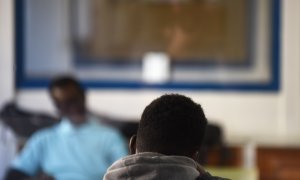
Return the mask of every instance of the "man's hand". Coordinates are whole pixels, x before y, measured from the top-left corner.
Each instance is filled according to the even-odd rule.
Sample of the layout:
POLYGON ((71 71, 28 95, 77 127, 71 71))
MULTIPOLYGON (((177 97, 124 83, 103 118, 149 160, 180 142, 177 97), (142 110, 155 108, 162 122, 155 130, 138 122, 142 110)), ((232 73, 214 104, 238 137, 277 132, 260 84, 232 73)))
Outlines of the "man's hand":
POLYGON ((38 177, 37 179, 40 180, 55 180, 55 178, 47 174, 43 173, 41 173, 38 177))

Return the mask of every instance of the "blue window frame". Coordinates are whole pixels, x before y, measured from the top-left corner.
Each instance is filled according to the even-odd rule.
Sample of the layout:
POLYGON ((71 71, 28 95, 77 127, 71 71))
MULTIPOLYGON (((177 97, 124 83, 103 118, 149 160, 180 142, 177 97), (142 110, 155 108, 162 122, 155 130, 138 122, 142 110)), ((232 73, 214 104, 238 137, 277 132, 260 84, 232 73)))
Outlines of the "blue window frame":
MULTIPOLYGON (((280 0, 271 0, 271 6, 270 10, 271 28, 270 27, 271 40, 269 41, 270 49, 268 63, 269 61, 270 75, 268 81, 262 82, 258 81, 250 82, 226 82, 206 81, 200 82, 178 81, 172 81, 160 84, 150 84, 139 81, 131 80, 114 80, 106 79, 94 80, 86 79, 82 81, 85 86, 89 88, 127 88, 131 89, 144 88, 173 89, 207 90, 228 91, 226 90, 249 91, 278 91, 280 88, 280 25, 281 27, 280 18, 280 0)), ((43 76, 36 76, 38 77, 29 76, 26 72, 26 50, 25 46, 26 42, 26 35, 25 30, 27 25, 26 16, 27 15, 25 6, 26 0, 15 0, 15 47, 16 69, 16 87, 21 89, 24 88, 43 88, 48 85, 50 78, 43 76)), ((207 62, 203 63, 199 63, 196 61, 191 60, 184 63, 175 63, 174 66, 180 70, 199 70, 213 68, 218 65, 216 64, 207 62)), ((106 68, 107 64, 100 63, 96 64, 92 63, 87 63, 87 58, 78 53, 74 53, 73 60, 75 62, 75 66, 85 67, 86 68, 98 66, 98 68, 106 68)), ((231 64, 222 64, 228 69, 239 69, 246 70, 252 67, 253 54, 250 49, 245 63, 231 64)), ((141 63, 136 63, 128 66, 124 64, 121 65, 123 68, 136 69, 141 69, 141 63)), ((107 65, 117 72, 120 65, 114 66, 115 65, 107 65)), ((248 38, 253 39, 254 33, 250 33, 248 38)), ((250 18, 250 23, 253 23, 253 18, 250 18)), ((252 43, 251 39, 249 42, 252 43)))

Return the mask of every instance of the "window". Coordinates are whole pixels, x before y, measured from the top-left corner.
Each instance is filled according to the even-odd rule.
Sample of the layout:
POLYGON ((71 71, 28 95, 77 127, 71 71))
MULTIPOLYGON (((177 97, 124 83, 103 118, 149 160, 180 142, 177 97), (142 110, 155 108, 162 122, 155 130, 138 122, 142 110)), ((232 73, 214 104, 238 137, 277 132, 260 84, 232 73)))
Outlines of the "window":
POLYGON ((16 2, 16 32, 17 84, 19 88, 28 87, 44 87, 52 76, 62 73, 68 73, 73 74, 83 81, 86 86, 100 88, 175 88, 229 90, 270 90, 275 91, 279 89, 279 56, 280 0, 180 0, 175 1, 141 0, 72 0, 24 0, 16 2), (156 83, 148 83, 143 78, 143 68, 145 57, 150 53, 164 53, 170 60, 170 77, 164 81, 156 83))

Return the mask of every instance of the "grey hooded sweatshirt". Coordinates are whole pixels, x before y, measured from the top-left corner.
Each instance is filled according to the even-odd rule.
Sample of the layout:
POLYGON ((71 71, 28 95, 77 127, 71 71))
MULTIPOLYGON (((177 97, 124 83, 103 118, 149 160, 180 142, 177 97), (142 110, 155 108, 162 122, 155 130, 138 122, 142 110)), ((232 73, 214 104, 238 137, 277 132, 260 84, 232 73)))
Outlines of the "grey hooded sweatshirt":
MULTIPOLYGON (((161 180, 190 180, 203 179, 200 176, 199 165, 193 160, 187 157, 181 156, 168 156, 156 153, 144 152, 146 153, 140 153, 133 155, 128 156, 121 159, 115 162, 107 171, 104 177, 104 180, 161 180)), ((211 177, 209 174, 203 174, 208 180, 216 178, 208 178, 211 177)))

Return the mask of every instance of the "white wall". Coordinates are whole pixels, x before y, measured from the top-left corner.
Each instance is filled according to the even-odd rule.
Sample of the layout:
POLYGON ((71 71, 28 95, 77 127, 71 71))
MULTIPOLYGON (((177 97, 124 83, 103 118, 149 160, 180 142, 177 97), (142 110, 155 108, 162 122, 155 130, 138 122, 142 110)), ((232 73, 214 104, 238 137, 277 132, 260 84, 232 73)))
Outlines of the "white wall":
POLYGON ((0 108, 2 107, 3 103, 13 98, 14 90, 14 74, 13 70, 14 66, 13 45, 13 24, 12 1, 10 0, 0 0, 0 108))
POLYGON ((284 133, 296 135, 299 135, 300 131, 300 1, 296 0, 285 0, 283 4, 283 29, 283 36, 282 41, 283 45, 282 52, 282 60, 283 58, 282 67, 283 75, 282 77, 283 91, 280 97, 279 108, 283 110, 282 116, 280 120, 285 129, 281 129, 283 134, 284 133))
MULTIPOLYGON (((300 58, 299 52, 300 48, 300 1, 296 0, 283 0, 282 5, 282 48, 281 71, 282 87, 281 91, 277 93, 229 92, 189 91, 182 91, 178 92, 188 95, 196 101, 202 104, 209 119, 224 125, 226 132, 226 137, 228 141, 233 143, 250 139, 259 143, 268 144, 281 144, 300 145, 300 66, 299 62, 300 58)), ((167 91, 147 90, 91 90, 88 95, 89 105, 93 110, 118 117, 127 118, 138 119, 144 107, 152 100, 167 91)), ((10 29, 11 21, 10 0, 0 0, 1 13, 0 16, 1 37, 0 46, 0 60, 1 75, 0 80, 1 84, 0 103, 12 96, 13 64, 11 27, 10 29)), ((46 91, 40 90, 23 90, 17 94, 17 99, 20 105, 29 109, 40 110, 54 112, 52 105, 46 91)))

